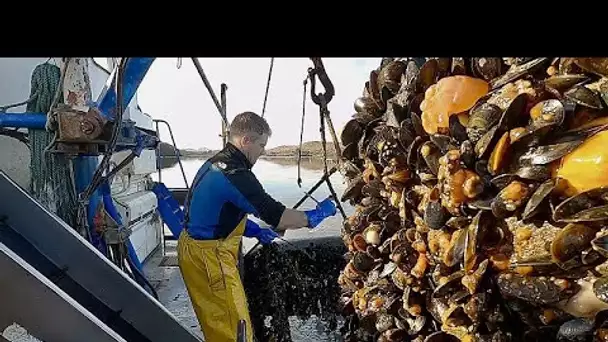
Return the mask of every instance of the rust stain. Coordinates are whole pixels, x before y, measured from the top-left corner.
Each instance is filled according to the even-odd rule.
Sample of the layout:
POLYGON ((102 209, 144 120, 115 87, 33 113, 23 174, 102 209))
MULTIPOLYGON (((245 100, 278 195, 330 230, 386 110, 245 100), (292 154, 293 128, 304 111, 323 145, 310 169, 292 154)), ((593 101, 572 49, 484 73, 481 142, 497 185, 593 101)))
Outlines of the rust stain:
POLYGON ((67 104, 72 105, 76 105, 78 100, 78 95, 77 93, 70 90, 68 90, 68 94, 66 100, 67 104))

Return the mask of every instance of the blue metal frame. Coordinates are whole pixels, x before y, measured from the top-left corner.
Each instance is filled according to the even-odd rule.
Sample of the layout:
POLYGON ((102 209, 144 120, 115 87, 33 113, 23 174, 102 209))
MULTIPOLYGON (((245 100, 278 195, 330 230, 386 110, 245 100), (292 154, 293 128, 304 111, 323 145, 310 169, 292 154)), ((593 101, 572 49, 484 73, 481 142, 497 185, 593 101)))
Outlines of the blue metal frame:
MULTIPOLYGON (((126 63, 123 78, 123 106, 126 107, 131 101, 153 62, 157 58, 129 58, 126 63)), ((97 102, 97 106, 106 119, 110 121, 114 120, 116 113, 116 104, 115 79, 113 74, 111 74, 109 80, 112 84, 100 96, 97 102)))
MULTIPOLYGON (((129 58, 126 63, 123 78, 123 106, 126 107, 131 102, 149 69, 156 58, 129 58)), ((158 141, 156 137, 150 135, 134 126, 133 122, 125 121, 117 147, 116 151, 131 149, 138 157, 144 148, 155 148, 158 141)), ((43 113, 5 113, 0 116, 0 127, 7 127, 37 129, 45 129, 47 115, 43 113)), ((74 164, 75 182, 76 190, 80 193, 91 183, 93 175, 99 164, 98 156, 82 154, 75 159, 74 164)), ((106 120, 111 121, 115 120, 117 98, 116 93, 115 70, 109 77, 106 88, 95 103, 90 104, 99 108, 102 115, 106 120)), ((89 200, 87 211, 87 218, 91 235, 91 243, 106 256, 106 242, 94 230, 94 219, 98 205, 103 199, 99 191, 95 191, 89 200)), ((129 253, 137 267, 141 269, 141 265, 129 240, 129 253)))
POLYGON ((44 129, 47 119, 47 115, 43 113, 0 113, 0 127, 28 128, 33 129, 44 129))

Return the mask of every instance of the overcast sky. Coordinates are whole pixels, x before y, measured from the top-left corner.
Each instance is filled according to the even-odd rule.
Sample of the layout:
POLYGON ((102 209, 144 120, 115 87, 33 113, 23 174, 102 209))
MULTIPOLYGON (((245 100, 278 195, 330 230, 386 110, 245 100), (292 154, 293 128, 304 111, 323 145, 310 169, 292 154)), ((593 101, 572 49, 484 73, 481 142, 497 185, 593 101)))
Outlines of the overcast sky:
MULTIPOLYGON (((138 91, 138 100, 142 110, 156 118, 166 119, 171 124, 179 148, 197 148, 204 147, 215 149, 221 148, 221 122, 219 114, 190 58, 182 58, 181 69, 177 69, 177 58, 158 58, 152 65, 138 91)), ((273 130, 273 137, 269 140, 268 147, 298 144, 302 109, 303 80, 306 76, 307 68, 313 66, 309 58, 275 58, 272 78, 267 103, 265 117, 273 130)), ((270 62, 270 58, 199 58, 200 62, 219 100, 221 82, 228 85, 227 96, 228 119, 231 120, 238 113, 249 110, 261 114, 270 62)), ((323 61, 327 72, 335 87, 336 95, 328 106, 337 134, 354 112, 353 104, 356 98, 360 96, 371 71, 379 66, 380 58, 324 58, 323 61)), ((306 116, 304 141, 320 140, 319 125, 319 108, 310 99, 310 81, 307 88, 306 116)), ((169 137, 165 130, 160 132, 164 141, 169 142, 169 137)), ((332 139, 327 131, 327 140, 332 139)), ((319 92, 324 89, 318 84, 319 92)))

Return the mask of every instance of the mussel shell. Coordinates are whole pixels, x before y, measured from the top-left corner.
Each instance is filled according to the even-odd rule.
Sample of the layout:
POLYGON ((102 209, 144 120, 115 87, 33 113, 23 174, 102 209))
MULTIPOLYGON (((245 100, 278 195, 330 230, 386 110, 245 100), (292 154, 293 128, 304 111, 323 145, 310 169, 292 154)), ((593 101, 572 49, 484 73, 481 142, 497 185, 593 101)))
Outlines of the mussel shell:
POLYGON ((392 274, 395 269, 397 268, 397 264, 394 263, 390 261, 383 265, 383 268, 379 275, 379 278, 384 278, 392 274))
POLYGON ((424 129, 422 123, 422 121, 419 115, 411 111, 410 115, 413 127, 417 135, 417 136, 424 137, 428 135, 424 129))
POLYGON ((370 72, 370 77, 368 85, 368 93, 370 94, 370 98, 374 101, 378 110, 383 111, 384 109, 384 104, 381 100, 381 94, 380 89, 378 84, 378 80, 379 72, 376 70, 374 70, 370 72))
POLYGON ((454 216, 456 217, 451 217, 446 223, 445 225, 453 229, 461 229, 465 228, 471 223, 471 219, 465 216, 454 216))
POLYGON ((595 74, 600 76, 604 76, 604 77, 608 76, 608 58, 600 57, 590 57, 586 58, 574 58, 574 63, 580 67, 584 70, 595 74))
POLYGON ((418 84, 422 91, 423 92, 436 82, 439 70, 439 65, 437 59, 428 59, 420 69, 418 77, 418 84))
POLYGON ((573 196, 568 198, 556 206, 553 212, 553 219, 558 222, 569 222, 592 221, 600 221, 607 218, 605 215, 606 209, 602 202, 604 201, 600 199, 608 193, 608 187, 599 187, 573 196))
POLYGON ((446 210, 441 204, 438 200, 434 201, 429 201, 425 209, 424 214, 424 221, 427 226, 431 229, 441 229, 445 224, 449 218, 449 215, 446 210))
POLYGON ((530 165, 545 165, 563 157, 574 150, 585 141, 582 139, 553 144, 534 147, 520 157, 520 162, 529 164, 530 165))
POLYGON ((550 249, 553 259, 558 263, 566 263, 579 254, 588 247, 590 247, 591 242, 595 236, 595 231, 587 226, 580 224, 569 224, 558 233, 551 243, 550 249))
POLYGON ((461 283, 460 285, 461 280, 466 274, 464 270, 460 270, 455 272, 448 276, 446 281, 442 284, 436 287, 432 295, 433 298, 445 298, 456 292, 462 288, 461 283))
POLYGON ((407 89, 413 91, 416 85, 417 80, 420 69, 414 60, 409 60, 407 63, 401 86, 403 90, 407 89))
POLYGON ((515 174, 508 174, 504 173, 506 174, 501 174, 491 179, 491 182, 496 188, 501 189, 505 188, 508 185, 512 182, 516 180, 522 180, 520 179, 522 178, 515 174))
POLYGON ((537 103, 531 110, 531 112, 538 108, 540 110, 540 114, 538 118, 533 119, 532 125, 533 129, 539 129, 548 126, 559 126, 563 123, 565 116, 565 110, 564 106, 561 101, 554 99, 550 99, 537 103))
POLYGON ((482 78, 487 81, 491 80, 502 75, 503 71, 503 65, 502 58, 498 57, 477 57, 471 59, 472 66, 472 70, 475 75, 482 78))
POLYGON ((595 238, 591 243, 593 249, 598 252, 604 257, 608 257, 608 235, 604 234, 595 238))
POLYGON ((358 144, 354 143, 353 143, 346 145, 342 151, 342 158, 351 161, 355 160, 359 158, 359 151, 358 144))
POLYGON ((470 115, 466 130, 470 140, 475 143, 492 127, 498 123, 502 114, 500 107, 487 103, 484 103, 477 105, 470 111, 470 115))
POLYGON ((397 128, 401 127, 401 122, 407 117, 408 111, 402 106, 396 103, 392 99, 387 101, 387 109, 384 115, 384 119, 387 126, 395 127, 397 128))
POLYGON ((439 148, 442 154, 444 154, 451 150, 459 150, 458 143, 454 140, 450 136, 441 134, 434 134, 430 136, 430 140, 439 148))
POLYGON ((433 58, 437 60, 438 68, 437 75, 437 79, 440 79, 448 76, 450 72, 451 68, 452 59, 448 57, 436 57, 438 58, 433 58))
POLYGON ((392 315, 388 314, 379 314, 381 315, 377 315, 376 320, 375 326, 377 331, 381 333, 385 332, 386 331, 394 326, 394 318, 392 315))
POLYGON ((496 283, 503 296, 518 298, 532 305, 548 305, 553 304, 570 297, 578 290, 578 286, 574 284, 565 290, 553 281, 546 277, 523 276, 515 273, 500 273, 497 277, 496 283))
POLYGON ((379 89, 381 90, 385 87, 393 94, 399 90, 402 76, 406 69, 406 63, 397 59, 396 61, 392 61, 383 66, 378 75, 378 79, 377 80, 379 89))
POLYGON ((360 175, 361 175, 362 172, 359 161, 355 162, 349 161, 343 161, 340 166, 340 171, 344 176, 345 178, 349 179, 353 179, 360 175))
POLYGON ((400 341, 404 340, 407 336, 408 334, 406 330, 400 329, 389 329, 382 334, 382 337, 386 338, 386 342, 393 342, 400 341))
POLYGON ((608 82, 605 82, 600 85, 600 94, 604 103, 604 107, 608 107, 608 82))
POLYGON ((495 197, 489 194, 488 195, 481 197, 479 197, 467 203, 467 206, 473 209, 478 210, 491 211, 491 205, 495 197))
POLYGON ((426 141, 428 142, 423 143, 420 149, 420 153, 430 170, 434 175, 438 175, 439 164, 439 160, 442 155, 437 145, 430 141, 426 141))
POLYGON ((424 340, 424 342, 458 342, 461 340, 455 336, 442 331, 437 331, 427 336, 424 340))
POLYGON ((475 167, 475 157, 476 159, 474 146, 470 140, 466 140, 461 143, 460 148, 460 158, 461 160, 467 168, 472 169, 475 167))
POLYGON ((399 130, 398 128, 397 138, 403 149, 407 151, 408 148, 414 140, 416 136, 414 130, 412 125, 411 127, 411 120, 407 120, 402 121, 399 130))
POLYGON ((575 58, 569 57, 564 57, 560 58, 559 63, 558 70, 559 68, 559 74, 579 74, 583 73, 583 71, 575 62, 575 58))
POLYGON ((593 291, 597 298, 606 303, 608 303, 608 277, 604 277, 597 279, 593 284, 593 291))
POLYGON ((593 338, 594 328, 593 323, 589 320, 581 318, 576 318, 563 323, 558 330, 557 339, 558 342, 582 342, 591 341, 593 338))
POLYGON ((416 163, 418 162, 419 148, 424 141, 422 137, 418 135, 410 145, 407 150, 407 163, 411 168, 416 169, 416 163))
POLYGON ((560 221, 565 222, 586 222, 601 221, 608 220, 608 205, 604 205, 600 206, 594 207, 588 209, 582 210, 566 218, 561 219, 560 221))
POLYGON ((443 262, 449 267, 453 267, 463 260, 464 254, 468 239, 469 231, 468 229, 457 231, 459 235, 457 237, 450 245, 445 253, 443 262))
POLYGON ((345 125, 341 133, 341 143, 345 146, 352 143, 358 143, 363 136, 364 128, 362 124, 355 119, 350 119, 345 125))
POLYGON ((557 75, 547 78, 544 82, 545 86, 556 90, 560 92, 569 89, 575 85, 585 81, 589 79, 586 75, 566 74, 562 75, 557 75))
POLYGON ((529 180, 543 182, 551 177, 551 172, 550 168, 545 165, 532 165, 530 166, 525 166, 518 169, 514 174, 521 178, 529 180))
POLYGON ((454 75, 467 75, 469 72, 466 61, 463 57, 454 57, 452 58, 451 69, 451 74, 454 75))
POLYGON ((417 335, 425 326, 427 322, 427 317, 423 315, 419 315, 421 316, 417 316, 414 320, 410 319, 408 321, 409 326, 408 333, 411 336, 417 335))
POLYGON ((584 85, 580 85, 572 88, 564 93, 565 97, 579 105, 595 109, 602 109, 603 105, 599 93, 584 86, 584 85))
POLYGON ((450 136, 455 140, 458 142, 463 142, 467 140, 468 138, 466 128, 460 121, 457 115, 451 115, 449 118, 449 128, 450 136))
POLYGON ((548 61, 548 57, 540 57, 542 58, 537 58, 530 61, 521 65, 513 66, 503 75, 490 81, 490 86, 492 90, 499 88, 524 76, 532 72, 536 68, 541 66, 544 62, 548 61))
POLYGON ((516 127, 520 127, 524 116, 522 115, 526 107, 528 99, 528 94, 519 94, 512 100, 507 108, 502 115, 499 122, 500 129, 504 131, 508 131, 516 127))
POLYGON ((425 97, 423 93, 419 93, 413 96, 412 96, 409 102, 408 106, 409 108, 411 113, 416 113, 417 115, 421 115, 422 113, 420 106, 425 97))
POLYGON ((353 265, 355 268, 357 270, 364 273, 369 272, 374 266, 374 259, 365 252, 355 252, 355 253, 352 260, 353 265))
POLYGON ((499 192, 491 203, 491 208, 493 215, 499 218, 504 218, 508 216, 519 209, 531 195, 535 184, 529 184, 516 180, 514 180, 499 192), (517 202, 514 201, 510 203, 505 202, 505 198, 513 198, 514 194, 521 197, 516 198, 517 202))
POLYGON ((500 138, 499 132, 499 127, 500 126, 496 125, 491 128, 479 139, 475 145, 475 152, 478 158, 483 158, 493 150, 489 147, 494 145, 496 141, 500 138))
POLYGON ((360 97, 355 100, 354 104, 354 108, 356 112, 361 113, 365 113, 374 117, 378 117, 382 112, 382 108, 379 107, 377 103, 373 98, 367 97, 360 97))
POLYGON ((532 195, 525 206, 524 211, 522 215, 522 219, 528 219, 537 214, 540 206, 548 197, 551 193, 555 187, 555 182, 553 179, 549 179, 540 185, 532 195))
POLYGON ((362 177, 360 176, 350 181, 341 198, 340 201, 343 202, 350 200, 355 200, 362 196, 362 188, 366 185, 362 177))

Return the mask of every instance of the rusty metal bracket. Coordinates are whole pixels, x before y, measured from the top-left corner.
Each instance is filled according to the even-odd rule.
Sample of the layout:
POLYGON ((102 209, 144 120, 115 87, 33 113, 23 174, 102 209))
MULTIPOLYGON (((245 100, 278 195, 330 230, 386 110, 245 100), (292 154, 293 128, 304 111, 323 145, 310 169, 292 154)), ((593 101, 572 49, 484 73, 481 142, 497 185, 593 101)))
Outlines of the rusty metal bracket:
POLYGON ((128 239, 132 232, 132 230, 129 226, 122 227, 113 219, 105 209, 101 203, 100 203, 97 209, 97 212, 93 220, 95 226, 95 230, 101 235, 103 236, 105 241, 108 245, 113 244, 120 244, 124 243, 128 239))
POLYGON ((101 135, 106 121, 96 107, 89 107, 87 111, 83 111, 66 105, 60 105, 52 112, 57 119, 58 125, 58 141, 69 143, 85 143, 93 141, 101 135))

